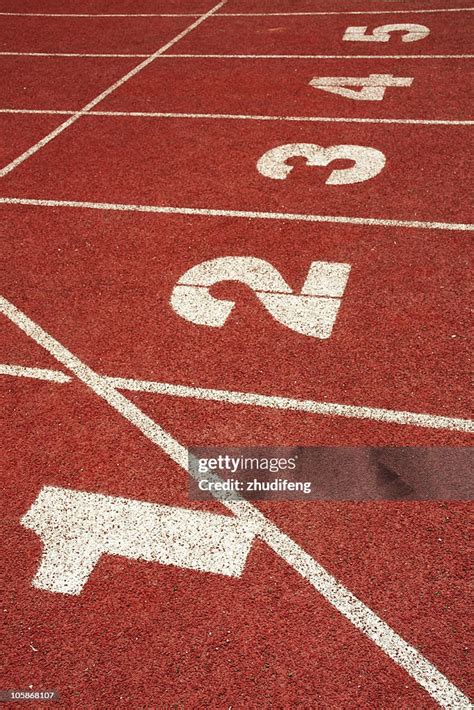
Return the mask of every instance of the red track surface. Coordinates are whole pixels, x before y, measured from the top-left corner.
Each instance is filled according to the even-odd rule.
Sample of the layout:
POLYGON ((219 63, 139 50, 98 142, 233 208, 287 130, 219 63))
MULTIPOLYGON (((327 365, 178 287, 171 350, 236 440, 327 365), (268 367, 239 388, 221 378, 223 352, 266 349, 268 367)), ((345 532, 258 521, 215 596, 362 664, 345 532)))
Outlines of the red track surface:
MULTIPOLYGON (((464 229, 328 223, 191 214, 167 214, 26 204, 1 204, 5 238, 1 294, 100 375, 466 419, 470 416, 468 393, 468 234, 464 229), (332 335, 326 341, 299 335, 271 318, 250 289, 231 281, 212 288, 213 296, 238 303, 223 328, 200 327, 182 319, 168 302, 177 280, 194 265, 222 256, 252 256, 270 262, 297 293, 312 261, 347 262, 352 268, 332 335)), ((6 422, 2 462, 3 622, 1 688, 57 689, 64 708, 405 708, 466 707, 439 703, 261 540, 255 541, 240 579, 108 555, 99 561, 79 597, 47 591, 31 586, 43 550, 38 536, 19 522, 46 485, 229 515, 221 503, 189 501, 185 471, 78 379, 61 383, 5 374, 0 380, 6 422)), ((471 221, 467 153, 472 126, 452 125, 309 122, 189 117, 83 116, 0 179, 0 198, 275 212, 462 224, 471 221), (387 157, 385 169, 373 179, 350 185, 325 185, 333 166, 314 168, 297 159, 286 181, 270 180, 256 171, 256 162, 270 148, 289 143, 374 146, 387 157)), ((473 509, 466 503, 265 503, 257 504, 263 513, 468 696, 470 690, 467 518, 473 509)), ((187 113, 467 121, 469 60, 195 59, 160 57, 94 107, 96 111, 187 113), (313 76, 367 76, 372 73, 414 77, 413 87, 389 89, 381 102, 355 102, 309 87, 313 76)), ((394 9, 436 9, 455 5, 446 0, 399 2, 332 0, 330 11, 387 9, 387 15, 211 17, 170 48, 168 53, 287 54, 468 54, 467 29, 472 13, 398 14, 394 9), (339 41, 347 25, 379 25, 397 22, 425 23, 432 32, 423 42, 355 43, 339 41)), ((468 445, 468 433, 445 426, 421 426, 125 390, 124 395, 183 445, 468 445)), ((0 109, 50 110, 54 113, 1 113, 0 169, 69 118, 53 111, 77 111, 139 63, 141 58, 0 56, 0 71, 8 77, 0 109)), ((89 18, 1 16, 0 52, 151 54, 191 24, 196 17, 89 18)), ((206 13, 211 3, 200 0, 81 0, 72 7, 63 0, 37 0, 37 13, 206 13)), ((0 364, 68 371, 3 316, 0 364)), ((295 12, 296 0, 229 0, 220 13, 295 12)), ((0 12, 33 12, 26 0, 2 0, 0 12)), ((327 11, 324 0, 298 0, 298 12, 327 11)))

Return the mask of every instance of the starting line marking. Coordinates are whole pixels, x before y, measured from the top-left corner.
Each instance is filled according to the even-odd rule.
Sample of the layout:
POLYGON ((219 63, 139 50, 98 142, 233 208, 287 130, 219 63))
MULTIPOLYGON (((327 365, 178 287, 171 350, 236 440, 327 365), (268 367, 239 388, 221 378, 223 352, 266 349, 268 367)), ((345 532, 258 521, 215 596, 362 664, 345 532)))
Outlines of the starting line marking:
POLYGON ((91 109, 147 66, 176 43, 186 36, 218 10, 225 4, 226 0, 222 0, 206 13, 201 16, 185 29, 115 82, 77 112, 46 136, 0 170, 0 178, 3 177, 34 154, 80 118, 83 114, 91 109))
MULTIPOLYGON (((424 119, 413 119, 353 117, 309 116, 288 116, 256 115, 189 113, 121 111, 89 111, 82 114, 86 116, 165 118, 204 119, 245 120, 268 121, 313 122, 368 123, 385 124, 446 125, 474 125, 474 120, 424 119)), ((72 110, 24 109, 0 108, 0 114, 36 114, 59 115, 72 115, 79 112, 72 110)))
MULTIPOLYGON (((256 535, 305 579, 336 609, 398 665, 404 669, 442 707, 447 709, 468 710, 472 707, 470 701, 460 690, 414 647, 409 644, 367 606, 355 596, 323 567, 249 502, 243 501, 223 501, 224 505, 246 526, 252 535, 256 535)), ((18 309, 4 297, 0 297, 0 311, 22 331, 50 354, 98 396, 106 402, 185 470, 187 470, 188 453, 186 448, 110 384, 18 309)))
POLYGON ((336 223, 360 225, 396 227, 420 229, 436 229, 452 231, 474 231, 474 224, 435 222, 358 217, 344 216, 289 213, 203 208, 195 208, 172 206, 125 204, 126 203, 103 203, 79 201, 5 197, 0 197, 0 204, 23 205, 46 207, 62 207, 152 213, 193 215, 211 217, 231 217, 251 219, 269 219, 326 223, 336 223))
MULTIPOLYGON (((309 400, 303 400, 276 395, 215 389, 120 377, 102 376, 104 380, 117 389, 210 401, 223 402, 228 404, 253 406, 290 411, 297 411, 317 415, 364 419, 402 425, 407 425, 464 432, 474 433, 474 420, 447 416, 371 407, 309 400)), ((72 378, 61 371, 4 364, 0 364, 0 375, 25 377, 60 383, 69 383, 72 378)))

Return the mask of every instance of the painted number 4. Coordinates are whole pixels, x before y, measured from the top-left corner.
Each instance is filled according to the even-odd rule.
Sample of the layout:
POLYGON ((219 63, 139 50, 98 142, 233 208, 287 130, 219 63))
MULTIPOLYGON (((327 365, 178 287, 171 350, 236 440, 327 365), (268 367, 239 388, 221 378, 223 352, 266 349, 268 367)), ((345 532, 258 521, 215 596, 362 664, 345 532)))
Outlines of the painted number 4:
POLYGON ((413 81, 413 77, 396 77, 390 74, 371 74, 367 77, 314 77, 308 84, 314 88, 318 89, 354 100, 363 101, 379 101, 383 100, 385 96, 385 92, 388 87, 410 87, 413 81))

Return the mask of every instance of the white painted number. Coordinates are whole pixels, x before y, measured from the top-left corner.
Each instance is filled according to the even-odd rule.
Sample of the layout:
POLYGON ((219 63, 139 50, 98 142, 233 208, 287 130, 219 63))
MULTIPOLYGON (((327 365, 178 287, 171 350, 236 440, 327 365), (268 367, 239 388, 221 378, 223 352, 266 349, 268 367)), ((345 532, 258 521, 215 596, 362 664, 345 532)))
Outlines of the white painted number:
POLYGON ((414 79, 410 77, 395 77, 390 74, 371 74, 367 77, 314 77, 308 84, 312 87, 347 98, 360 101, 380 101, 384 98, 387 87, 410 87, 414 79), (359 90, 347 87, 361 87, 359 90))
POLYGON ((289 158, 305 157, 308 166, 327 166, 333 161, 342 159, 354 161, 355 165, 349 168, 333 170, 325 182, 329 185, 339 185, 357 183, 371 179, 381 172, 385 165, 386 159, 382 152, 374 148, 355 145, 339 145, 325 148, 315 144, 305 143, 283 145, 269 150, 257 161, 257 170, 266 177, 277 180, 285 180, 294 167, 286 163, 289 158))
POLYGON ((368 30, 368 26, 352 26, 347 28, 343 37, 343 41, 372 42, 388 42, 391 38, 392 32, 404 32, 401 38, 402 42, 413 42, 423 39, 429 35, 430 31, 428 27, 419 24, 405 23, 399 24, 390 24, 379 26, 373 29, 371 34, 366 34, 368 30))
POLYGON ((234 301, 213 298, 210 292, 210 286, 223 281, 237 281, 247 285, 254 292, 261 303, 277 321, 297 333, 316 338, 324 339, 330 336, 334 325, 351 267, 344 263, 312 262, 300 294, 295 294, 278 271, 268 262, 257 257, 233 257, 218 258, 204 262, 188 270, 179 280, 172 293, 170 301, 173 308, 181 317, 195 324, 212 327, 223 327, 235 305, 234 301))
POLYGON ((248 523, 242 523, 239 518, 206 512, 149 503, 141 501, 55 487, 44 487, 31 507, 21 520, 22 525, 36 532, 43 544, 43 555, 32 585, 37 588, 59 593, 79 595, 91 574, 103 554, 119 555, 131 559, 157 562, 189 569, 237 577, 241 576, 254 538, 254 533, 248 523))

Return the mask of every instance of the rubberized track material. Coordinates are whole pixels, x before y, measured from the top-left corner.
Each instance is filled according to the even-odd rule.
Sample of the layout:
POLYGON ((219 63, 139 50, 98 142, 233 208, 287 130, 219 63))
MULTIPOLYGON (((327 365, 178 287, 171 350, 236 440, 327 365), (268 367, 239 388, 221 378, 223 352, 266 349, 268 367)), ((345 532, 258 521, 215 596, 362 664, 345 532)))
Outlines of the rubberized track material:
POLYGON ((197 502, 187 496, 187 446, 470 445, 473 430, 469 393, 469 244, 473 224, 469 192, 469 144, 471 137, 469 32, 474 12, 469 2, 354 0, 230 0, 214 4, 200 0, 80 0, 72 6, 64 0, 0 0, 0 69, 5 85, 0 104, 0 209, 2 224, 0 383, 5 425, 2 435, 2 689, 58 690, 62 707, 469 708, 470 684, 467 522, 473 509, 467 502, 197 502))

